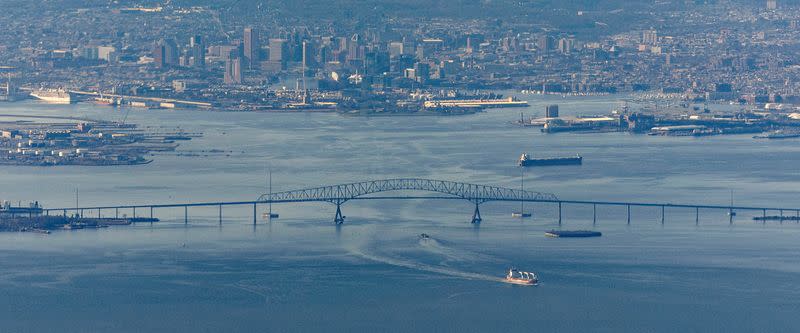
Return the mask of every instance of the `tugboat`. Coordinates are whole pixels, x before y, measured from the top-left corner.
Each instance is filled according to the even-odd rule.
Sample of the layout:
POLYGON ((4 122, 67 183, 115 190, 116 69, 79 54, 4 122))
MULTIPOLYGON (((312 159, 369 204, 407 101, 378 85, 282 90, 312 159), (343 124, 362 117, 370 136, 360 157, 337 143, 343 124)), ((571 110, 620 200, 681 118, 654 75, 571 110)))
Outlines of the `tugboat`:
POLYGON ((538 277, 535 273, 529 272, 520 271, 515 268, 510 268, 505 278, 505 282, 513 284, 522 285, 538 285, 538 277))

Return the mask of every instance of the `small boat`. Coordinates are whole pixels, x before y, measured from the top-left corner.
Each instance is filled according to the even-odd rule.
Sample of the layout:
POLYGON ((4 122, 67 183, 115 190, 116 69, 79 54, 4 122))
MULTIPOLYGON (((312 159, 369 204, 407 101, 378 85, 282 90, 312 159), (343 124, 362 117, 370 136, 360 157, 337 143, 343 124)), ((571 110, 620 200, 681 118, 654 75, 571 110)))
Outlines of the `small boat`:
POLYGON ((531 213, 523 212, 512 212, 512 217, 523 218, 531 217, 532 215, 531 213))
POLYGON ((430 237, 428 234, 424 233, 423 233, 419 235, 420 239, 426 240, 431 238, 430 237))
POLYGON ((520 271, 515 268, 510 268, 505 278, 505 282, 520 285, 537 285, 539 281, 537 275, 532 272, 528 272, 520 271))
POLYGON ((269 220, 270 219, 275 219, 279 218, 279 214, 277 213, 266 212, 262 214, 262 218, 265 219, 269 220))

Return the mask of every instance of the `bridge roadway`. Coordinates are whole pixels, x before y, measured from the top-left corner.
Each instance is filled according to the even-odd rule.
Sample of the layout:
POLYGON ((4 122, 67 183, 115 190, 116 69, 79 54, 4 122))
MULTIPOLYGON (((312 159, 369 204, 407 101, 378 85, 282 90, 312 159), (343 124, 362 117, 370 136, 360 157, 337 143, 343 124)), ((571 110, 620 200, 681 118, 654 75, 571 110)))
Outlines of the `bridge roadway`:
POLYGON ((693 204, 579 200, 563 200, 553 194, 483 185, 437 180, 413 178, 398 178, 327 186, 264 194, 254 201, 231 201, 125 205, 93 206, 43 209, 44 214, 74 212, 82 217, 85 211, 96 211, 99 218, 103 210, 114 210, 117 219, 121 210, 132 210, 134 219, 138 210, 149 209, 150 218, 154 217, 154 210, 166 208, 184 208, 184 220, 188 223, 188 207, 218 207, 220 223, 222 222, 222 207, 227 206, 253 206, 253 224, 257 223, 257 213, 258 205, 271 204, 313 202, 328 202, 336 205, 335 224, 343 224, 345 217, 341 211, 341 205, 351 200, 467 200, 474 204, 472 223, 482 222, 479 206, 487 202, 524 202, 553 204, 558 206, 558 223, 562 223, 563 205, 591 205, 593 209, 593 222, 597 220, 597 206, 618 206, 627 207, 627 224, 631 223, 631 207, 650 207, 661 208, 661 224, 665 221, 665 208, 695 209, 695 222, 699 224, 699 209, 727 211, 731 224, 736 211, 760 211, 765 218, 768 211, 777 211, 782 218, 785 212, 794 212, 800 219, 800 208, 693 204), (433 192, 444 195, 375 196, 371 194, 406 190, 415 191, 433 192))

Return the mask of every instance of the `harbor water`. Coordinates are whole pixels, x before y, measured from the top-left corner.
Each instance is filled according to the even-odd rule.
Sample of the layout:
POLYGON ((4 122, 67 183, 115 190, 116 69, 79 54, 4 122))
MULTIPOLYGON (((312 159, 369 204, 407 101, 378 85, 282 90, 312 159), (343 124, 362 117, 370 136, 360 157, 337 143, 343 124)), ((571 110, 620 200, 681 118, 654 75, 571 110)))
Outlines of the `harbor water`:
MULTIPOLYGON (((663 225, 659 208, 634 208, 629 226, 624 207, 598 207, 596 222, 590 206, 566 205, 560 227, 556 205, 524 205, 533 217, 522 219, 510 216, 521 207, 515 203, 487 203, 481 206, 482 225, 469 224, 473 207, 466 201, 407 200, 351 201, 342 206, 347 222, 338 228, 332 224, 335 206, 321 203, 273 205, 280 218, 268 223, 260 217, 254 227, 251 207, 225 207, 220 225, 216 207, 189 209, 189 224, 184 224, 183 209, 155 210, 161 222, 92 230, 60 231, 50 234, 0 233, 0 332, 127 332, 296 331, 479 332, 509 330, 632 332, 793 332, 798 330, 800 258, 796 244, 800 231, 797 222, 753 222, 758 212, 739 212, 731 224, 725 211, 701 210, 698 224, 693 210, 667 208, 663 225), (542 283, 537 287, 515 286, 500 281, 510 266, 537 273, 542 283), (545 238, 544 232, 558 228, 602 231, 602 237, 579 239, 545 238)), ((501 109, 460 117, 359 117, 324 114, 221 113, 198 110, 141 110, 81 104, 46 105, 31 101, 0 105, 0 114, 86 117, 202 132, 204 136, 180 144, 177 154, 156 154, 148 165, 104 167, 70 166, 48 167, 0 166, 0 200, 38 201, 47 207, 73 207, 77 189, 81 206, 252 200, 267 190, 267 170, 271 170, 274 191, 386 178, 429 178, 519 188, 522 173, 526 189, 552 193, 563 199, 729 205, 732 191, 736 205, 800 207, 800 140, 753 140, 751 135, 700 137, 671 137, 608 133, 545 133, 511 124, 520 114, 543 113, 544 105, 558 103, 562 114, 604 114, 619 106, 617 97, 520 96, 532 104, 526 109, 501 109), (583 165, 519 169, 516 162, 523 151, 535 157, 583 156, 583 165)))

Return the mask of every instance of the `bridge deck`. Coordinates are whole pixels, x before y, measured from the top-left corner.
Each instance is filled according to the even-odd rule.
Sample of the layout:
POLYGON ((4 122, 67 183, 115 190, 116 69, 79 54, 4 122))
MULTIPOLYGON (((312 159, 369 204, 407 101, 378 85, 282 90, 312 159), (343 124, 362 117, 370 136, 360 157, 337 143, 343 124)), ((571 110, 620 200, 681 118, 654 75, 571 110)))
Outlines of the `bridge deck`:
POLYGON ((121 209, 132 209, 135 217, 136 210, 141 208, 150 209, 150 215, 157 208, 183 208, 188 221, 188 207, 219 207, 221 220, 223 206, 249 205, 253 206, 253 223, 257 221, 257 204, 317 202, 327 202, 337 205, 335 223, 342 223, 344 218, 341 214, 341 204, 351 200, 467 200, 474 204, 473 223, 481 223, 479 205, 488 202, 518 202, 549 203, 558 205, 558 219, 560 224, 562 207, 565 204, 594 206, 596 220, 596 206, 624 206, 628 208, 628 222, 630 223, 630 207, 660 207, 663 223, 666 207, 695 209, 698 216, 700 209, 715 209, 732 211, 761 211, 766 217, 766 211, 795 212, 800 217, 800 208, 764 207, 759 206, 688 204, 580 200, 563 200, 552 194, 548 193, 521 190, 492 186, 437 180, 416 178, 399 178, 360 182, 264 194, 254 201, 231 201, 155 204, 118 205, 59 208, 43 209, 45 214, 56 211, 65 213, 69 211, 81 213, 86 210, 97 211, 99 217, 101 210, 115 209, 116 213, 121 209), (432 195, 422 196, 378 196, 377 193, 404 191, 417 191, 432 192, 432 195))
MULTIPOLYGON (((658 207, 686 208, 695 209, 714 209, 746 211, 785 211, 789 212, 800 211, 800 208, 763 207, 759 206, 702 205, 686 204, 658 203, 611 201, 565 200, 519 199, 494 199, 486 201, 509 202, 526 202, 539 203, 597 205, 604 206, 658 207)), ((43 211, 55 211, 96 210, 146 208, 170 208, 216 206, 226 206, 291 203, 314 202, 330 202, 326 199, 304 199, 272 200, 244 201, 197 202, 191 203, 153 204, 123 205, 95 206, 55 208, 47 208, 43 211)), ((446 196, 373 196, 353 198, 349 200, 463 200, 462 198, 446 196)))

